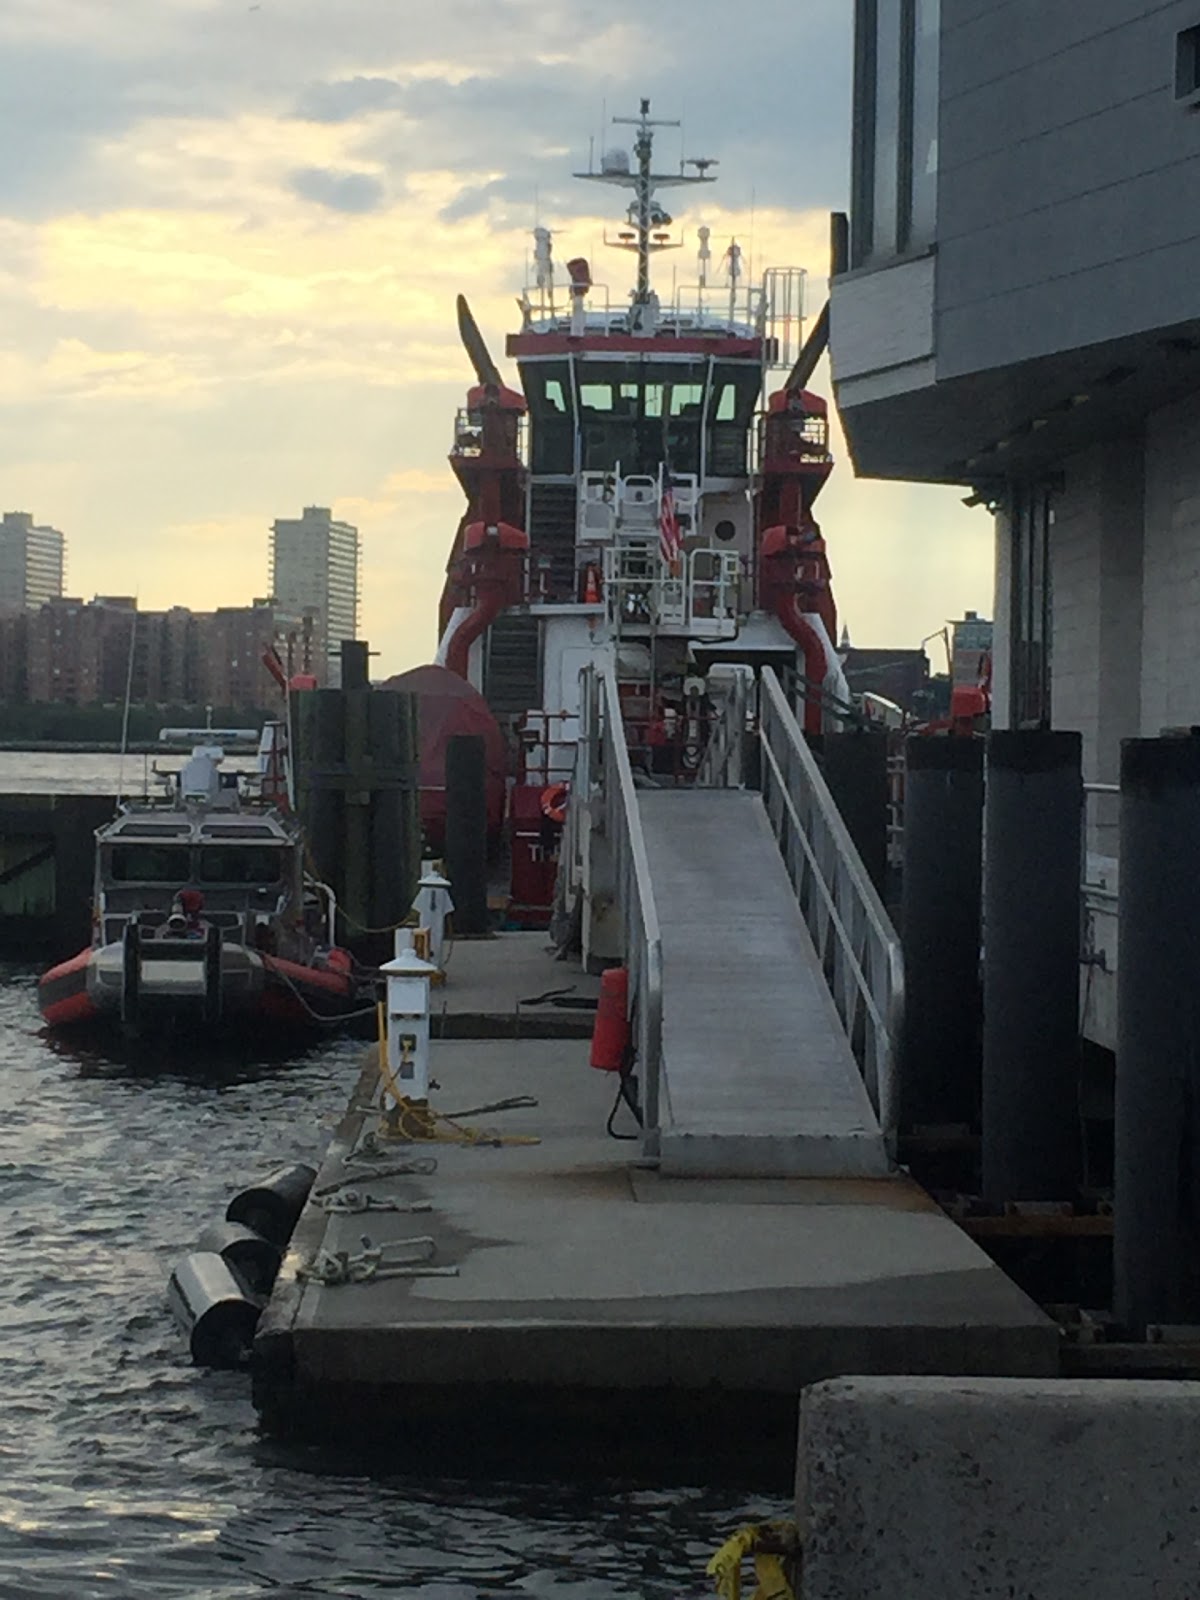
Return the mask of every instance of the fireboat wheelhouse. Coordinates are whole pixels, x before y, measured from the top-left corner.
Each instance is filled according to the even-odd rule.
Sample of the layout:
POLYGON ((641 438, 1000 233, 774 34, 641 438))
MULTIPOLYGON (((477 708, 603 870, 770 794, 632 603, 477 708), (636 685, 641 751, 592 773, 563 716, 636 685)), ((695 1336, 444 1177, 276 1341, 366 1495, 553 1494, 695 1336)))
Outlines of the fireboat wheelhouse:
POLYGON ((613 306, 584 258, 571 259, 560 282, 548 229, 535 229, 534 280, 521 297, 522 327, 506 341, 524 392, 505 386, 462 296, 457 303, 460 332, 478 378, 456 420, 451 463, 469 501, 454 542, 441 604, 438 662, 479 689, 514 744, 517 770, 509 807, 514 846, 513 909, 536 915, 553 897, 554 851, 546 848, 546 821, 557 819, 579 732, 581 670, 597 659, 615 660, 631 755, 657 781, 689 782, 700 764, 714 689, 740 670, 773 664, 803 696, 805 731, 818 732, 850 702, 836 649, 837 624, 825 547, 811 509, 832 468, 826 402, 805 388, 825 344, 825 313, 802 346, 803 270, 768 269, 759 288, 743 287, 748 268, 734 240, 715 274, 708 227, 698 228, 698 282, 663 301, 651 286, 651 257, 679 245, 657 191, 710 184, 710 159, 682 162, 678 171, 655 172, 651 153, 657 121, 644 99, 637 118, 615 118, 635 129, 633 153, 609 149, 583 179, 632 191, 626 220, 606 243, 636 255, 636 282, 627 306, 613 306), (782 385, 762 404, 769 372, 788 371, 782 385))

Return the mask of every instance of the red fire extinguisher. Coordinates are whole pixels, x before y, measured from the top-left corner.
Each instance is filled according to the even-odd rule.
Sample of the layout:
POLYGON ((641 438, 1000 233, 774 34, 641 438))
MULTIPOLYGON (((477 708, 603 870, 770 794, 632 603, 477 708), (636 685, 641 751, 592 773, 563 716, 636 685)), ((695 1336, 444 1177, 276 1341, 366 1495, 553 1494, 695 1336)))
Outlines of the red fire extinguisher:
POLYGON ((630 1037, 630 1028, 628 1016, 628 969, 622 966, 607 969, 601 974, 599 996, 590 1054, 590 1064, 594 1069, 620 1072, 625 1066, 630 1037))

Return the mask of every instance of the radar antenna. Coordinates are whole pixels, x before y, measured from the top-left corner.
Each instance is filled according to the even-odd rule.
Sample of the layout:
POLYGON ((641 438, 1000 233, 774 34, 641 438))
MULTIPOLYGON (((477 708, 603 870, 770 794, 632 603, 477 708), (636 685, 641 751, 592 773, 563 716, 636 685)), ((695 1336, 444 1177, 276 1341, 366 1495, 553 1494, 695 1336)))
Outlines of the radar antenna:
POLYGON ((649 99, 641 99, 638 117, 614 117, 612 123, 633 126, 637 131, 634 145, 635 167, 632 171, 627 157, 614 151, 602 157, 600 172, 575 173, 579 178, 619 185, 633 190, 634 198, 629 208, 629 227, 632 237, 621 236, 614 242, 618 247, 635 250, 637 254, 637 284, 633 298, 635 320, 638 308, 648 306, 651 300, 649 263, 652 252, 680 246, 662 235, 670 216, 653 199, 655 188, 669 186, 694 185, 716 181, 706 170, 717 163, 712 158, 699 158, 681 163, 678 173, 655 173, 652 169, 653 129, 660 127, 680 127, 679 120, 651 119, 649 99), (697 167, 696 174, 685 173, 684 165, 697 167))

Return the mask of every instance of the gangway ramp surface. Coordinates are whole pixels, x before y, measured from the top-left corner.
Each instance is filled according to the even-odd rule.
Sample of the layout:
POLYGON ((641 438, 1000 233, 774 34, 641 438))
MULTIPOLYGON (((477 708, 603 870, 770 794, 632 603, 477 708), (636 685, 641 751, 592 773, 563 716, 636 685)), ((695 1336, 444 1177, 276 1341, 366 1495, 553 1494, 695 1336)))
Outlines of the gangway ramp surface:
POLYGON ((639 790, 639 807, 662 942, 664 998, 661 1095, 661 1169, 664 1174, 757 1177, 859 1177, 884 1175, 889 1169, 883 1136, 818 961, 759 795, 741 790, 699 789, 639 790))

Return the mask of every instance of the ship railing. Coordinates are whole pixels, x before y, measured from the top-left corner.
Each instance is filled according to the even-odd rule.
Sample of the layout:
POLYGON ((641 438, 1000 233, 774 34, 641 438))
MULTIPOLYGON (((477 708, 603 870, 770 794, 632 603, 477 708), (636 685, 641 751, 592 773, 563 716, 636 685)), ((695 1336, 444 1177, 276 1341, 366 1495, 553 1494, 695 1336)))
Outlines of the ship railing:
POLYGON ((615 665, 601 664, 586 667, 582 675, 582 726, 565 850, 584 897, 583 915, 586 923, 592 903, 608 905, 619 918, 624 964, 628 973, 628 1014, 632 1025, 636 1067, 641 1085, 643 1139, 646 1155, 658 1154, 663 1001, 661 937, 639 807, 627 745, 615 665))
MULTIPOLYGON (((655 327, 657 333, 670 336, 721 335, 753 339, 772 335, 771 308, 764 288, 752 286, 734 293, 732 300, 727 284, 678 286, 669 301, 660 302, 655 327)), ((581 331, 588 336, 627 336, 630 330, 630 308, 621 296, 616 296, 608 284, 592 283, 581 331)), ((522 332, 559 334, 575 332, 568 292, 530 294, 528 285, 522 304, 522 332)))
MULTIPOLYGON (((479 408, 471 409, 464 406, 457 409, 455 414, 451 455, 458 458, 475 458, 480 456, 485 449, 483 412, 479 408)), ((517 431, 516 446, 518 456, 523 460, 527 460, 528 417, 523 415, 517 419, 517 431)))
POLYGON ((674 513, 684 534, 695 532, 700 499, 699 478, 694 474, 668 474, 661 465, 656 473, 623 475, 618 461, 611 471, 585 471, 580 476, 577 519, 577 537, 580 544, 602 544, 629 534, 658 533, 665 491, 669 486, 672 496, 674 513))
MULTIPOLYGON (((904 972, 900 940, 862 862, 775 672, 763 667, 760 677, 757 738, 763 802, 827 985, 889 1148, 894 1155, 899 1111, 897 1052, 904 1002, 904 972)), ((732 694, 726 706, 727 733, 714 735, 699 780, 711 786, 730 786, 740 781, 740 763, 748 709, 732 694)))
POLYGON ((571 780, 579 741, 579 716, 577 712, 536 710, 527 711, 518 722, 517 737, 519 746, 520 782, 528 785, 541 784, 545 786, 571 780))
POLYGON ((751 669, 738 670, 729 685, 727 694, 710 724, 707 743, 695 780, 699 787, 741 788, 744 784, 744 755, 747 738, 751 731, 750 717, 753 677, 751 669))
POLYGON ((698 638, 727 639, 736 636, 741 570, 738 552, 703 548, 683 552, 672 564, 664 560, 657 533, 651 538, 624 540, 603 550, 603 578, 609 618, 615 628, 624 632, 643 628, 672 629, 698 638))

